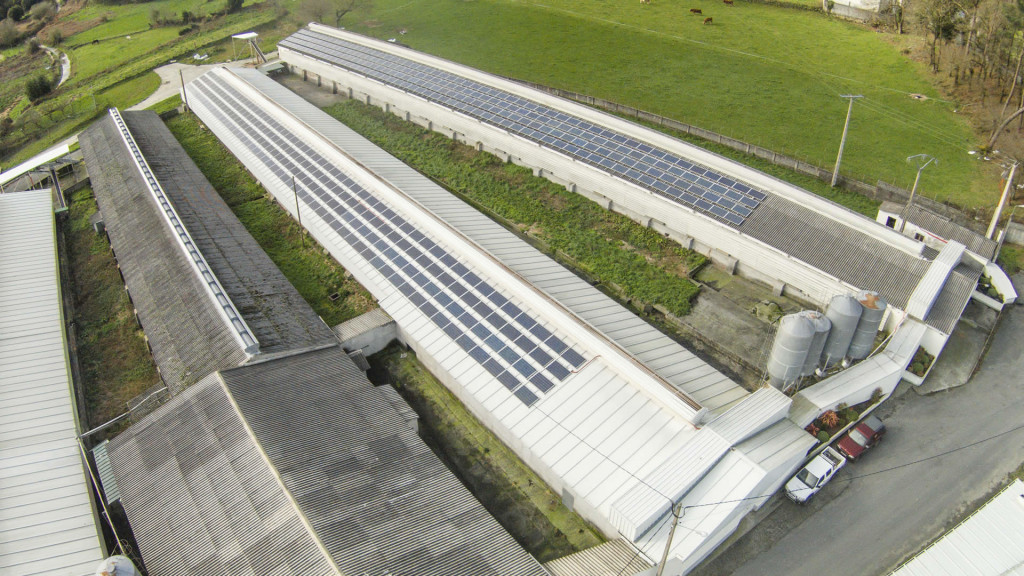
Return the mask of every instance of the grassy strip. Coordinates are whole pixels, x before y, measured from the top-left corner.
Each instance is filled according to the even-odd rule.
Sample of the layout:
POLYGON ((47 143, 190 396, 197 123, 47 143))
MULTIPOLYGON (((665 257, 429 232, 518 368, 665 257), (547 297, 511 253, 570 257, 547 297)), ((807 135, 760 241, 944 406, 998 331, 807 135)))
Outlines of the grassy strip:
POLYGON ((453 394, 427 372, 413 354, 390 349, 375 357, 374 361, 383 364, 396 383, 396 388, 420 416, 420 424, 428 442, 432 442, 483 504, 528 552, 540 561, 545 562, 600 544, 604 540, 589 524, 562 504, 559 497, 510 450, 476 419, 453 394))
POLYGON ((186 151, 250 233, 302 296, 331 327, 375 308, 374 298, 311 238, 304 234, 288 213, 270 199, 256 181, 233 155, 191 114, 183 114, 168 120, 167 125, 186 151), (332 301, 329 296, 335 293, 341 296, 332 301))
POLYGON ((347 100, 325 110, 378 145, 463 197, 510 222, 521 232, 539 239, 558 254, 567 257, 571 264, 597 280, 616 285, 632 298, 654 304, 661 304, 678 316, 686 315, 700 288, 687 277, 707 261, 703 255, 690 251, 625 217, 605 210, 587 199, 545 179, 534 177, 529 169, 501 162, 498 158, 423 129, 371 106, 347 100))
POLYGON ((178 108, 182 105, 182 100, 180 94, 176 94, 147 108, 147 110, 151 110, 158 114, 162 114, 178 108))
POLYGON ((1008 274, 1012 275, 1024 269, 1024 246, 1009 244, 1004 244, 999 252, 998 263, 1004 270, 1008 274))
POLYGON ((668 134, 673 137, 693 144, 722 156, 736 161, 777 178, 795 185, 854 211, 875 219, 881 202, 841 188, 832 188, 828 183, 808 175, 800 173, 772 163, 755 155, 742 152, 721 144, 709 141, 694 135, 682 132, 651 122, 626 115, 618 115, 628 120, 668 134))
POLYGON ((977 142, 965 117, 953 112, 957 105, 941 99, 936 79, 925 67, 902 54, 895 38, 809 10, 797 10, 741 0, 728 7, 719 0, 616 2, 477 0, 440 0, 410 3, 406 0, 374 0, 375 18, 349 27, 383 39, 399 36, 404 44, 493 73, 583 93, 629 105, 743 140, 822 166, 834 165, 848 104, 840 94, 864 94, 855 106, 843 159, 843 174, 871 183, 879 179, 908 187, 915 173, 904 158, 923 151, 940 158, 942 164, 922 174, 919 192, 967 207, 995 204, 997 190, 972 185, 987 178, 966 150, 977 142), (911 99, 907 93, 923 93, 929 100, 911 99), (703 9, 703 16, 689 14, 690 9, 703 9), (714 25, 701 24, 710 15, 714 25))
POLYGON ((69 208, 70 217, 66 231, 72 280, 75 296, 75 319, 79 354, 87 407, 88 422, 93 425, 105 422, 124 412, 128 401, 159 382, 158 374, 133 313, 133 308, 118 272, 106 236, 94 233, 88 220, 97 209, 92 190, 84 187, 73 194, 69 208))

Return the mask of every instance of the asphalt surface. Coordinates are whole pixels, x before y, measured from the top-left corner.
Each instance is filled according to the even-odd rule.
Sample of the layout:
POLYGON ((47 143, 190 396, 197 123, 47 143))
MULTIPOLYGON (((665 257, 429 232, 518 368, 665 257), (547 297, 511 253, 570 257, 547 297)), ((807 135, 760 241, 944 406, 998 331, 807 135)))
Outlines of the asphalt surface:
POLYGON ((883 442, 849 465, 805 507, 785 501, 762 522, 714 560, 693 573, 702 576, 733 574, 740 576, 766 575, 829 576, 886 574, 937 537, 995 493, 1024 459, 1024 396, 1020 393, 1024 362, 1020 342, 1024 341, 1024 307, 1011 306, 1002 318, 980 370, 965 386, 928 396, 906 393, 892 398, 875 413, 884 418, 889 431, 883 442))

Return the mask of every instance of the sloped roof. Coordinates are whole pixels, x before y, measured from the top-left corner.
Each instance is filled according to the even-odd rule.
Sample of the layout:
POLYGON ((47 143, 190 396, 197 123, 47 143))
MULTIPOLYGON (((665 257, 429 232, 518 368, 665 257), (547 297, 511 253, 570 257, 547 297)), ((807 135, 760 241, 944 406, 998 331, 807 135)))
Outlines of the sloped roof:
POLYGON ((342 574, 411 574, 427 576, 544 575, 545 570, 508 535, 417 436, 379 390, 375 389, 336 345, 258 361, 208 376, 111 441, 108 448, 128 516, 151 574, 181 576, 219 574, 334 574, 328 556, 342 574))
POLYGON ((77 438, 79 431, 66 352, 65 333, 56 251, 55 224, 50 189, 0 194, 0 574, 74 576, 92 572, 105 555, 77 438))
MULTIPOLYGON (((173 393, 216 369, 237 365, 248 359, 210 297, 146 189, 145 183, 109 116, 95 123, 79 137, 94 189, 119 266, 164 381, 173 393)), ((261 351, 267 353, 333 342, 333 333, 317 316, 249 234, 156 115, 151 112, 125 112, 123 118, 166 195, 218 281, 259 342, 261 351)))

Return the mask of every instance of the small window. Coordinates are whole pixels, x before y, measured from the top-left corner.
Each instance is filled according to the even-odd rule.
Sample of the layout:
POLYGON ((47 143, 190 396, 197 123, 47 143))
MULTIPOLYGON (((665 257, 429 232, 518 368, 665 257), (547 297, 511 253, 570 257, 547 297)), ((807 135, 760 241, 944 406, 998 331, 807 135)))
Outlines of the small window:
POLYGON ((895 217, 891 216, 888 216, 886 222, 886 226, 891 228, 895 228, 896 224, 897 221, 895 217))
POLYGON ((920 233, 915 233, 914 235, 914 239, 923 242, 925 239, 924 235, 920 233))

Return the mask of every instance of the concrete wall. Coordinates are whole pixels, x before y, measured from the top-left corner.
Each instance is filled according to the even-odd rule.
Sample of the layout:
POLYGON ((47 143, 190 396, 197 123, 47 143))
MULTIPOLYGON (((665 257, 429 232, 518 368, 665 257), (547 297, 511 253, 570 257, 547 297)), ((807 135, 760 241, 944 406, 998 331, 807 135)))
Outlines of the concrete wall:
MULTIPOLYGON (((402 118, 496 155, 503 160, 531 168, 535 174, 559 183, 609 209, 625 215, 708 256, 715 262, 742 275, 765 282, 784 292, 823 306, 836 294, 848 292, 856 288, 779 250, 692 210, 630 183, 609 177, 607 173, 497 128, 370 79, 355 75, 282 48, 281 56, 291 67, 291 71, 333 88, 336 83, 338 92, 383 108, 402 118)), ((845 210, 801 190, 797 201, 832 218, 852 218, 845 210)), ((921 249, 919 244, 892 231, 891 243, 912 253, 921 249)), ((685 145, 662 135, 666 141, 656 143, 670 151, 685 145)), ((870 225, 870 233, 879 234, 874 223, 846 222, 858 229, 870 225)), ((756 177, 771 178, 739 166, 739 171, 749 171, 756 177)), ((712 163, 702 157, 701 162, 712 163)))

